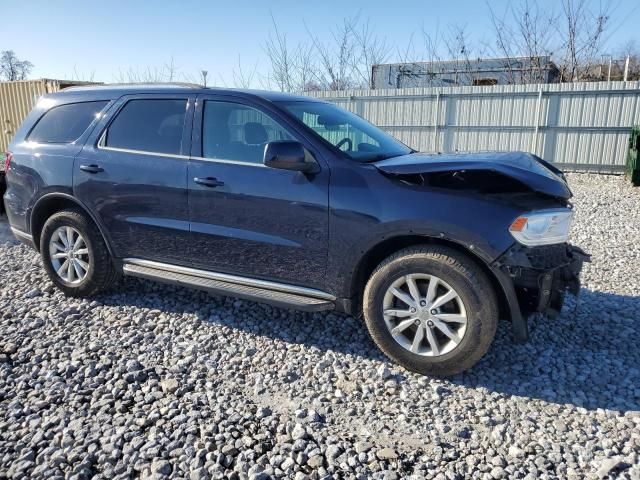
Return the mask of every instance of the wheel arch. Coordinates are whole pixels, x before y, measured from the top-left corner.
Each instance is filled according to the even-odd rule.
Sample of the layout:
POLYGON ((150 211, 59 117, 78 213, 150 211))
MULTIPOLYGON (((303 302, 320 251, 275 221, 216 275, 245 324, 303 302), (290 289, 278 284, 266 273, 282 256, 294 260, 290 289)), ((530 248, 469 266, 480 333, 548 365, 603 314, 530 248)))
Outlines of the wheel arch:
MULTIPOLYGON (((368 249, 357 264, 351 279, 351 293, 354 300, 352 304, 353 313, 359 315, 362 307, 362 297, 366 283, 375 269, 383 260, 401 249, 422 245, 434 245, 445 246, 457 251, 469 258, 480 267, 490 281, 498 299, 500 317, 513 320, 514 310, 513 301, 518 302, 506 290, 503 280, 499 278, 497 272, 483 259, 477 253, 463 245, 448 239, 423 235, 399 235, 382 240, 368 249)), ((519 306, 515 305, 518 311, 519 306)))
POLYGON ((113 258, 113 252, 108 237, 99 221, 95 217, 80 201, 71 195, 59 192, 48 193, 39 198, 32 207, 29 221, 31 234, 36 248, 40 252, 40 237, 45 223, 53 214, 70 208, 82 211, 97 227, 104 240, 110 254, 113 258))

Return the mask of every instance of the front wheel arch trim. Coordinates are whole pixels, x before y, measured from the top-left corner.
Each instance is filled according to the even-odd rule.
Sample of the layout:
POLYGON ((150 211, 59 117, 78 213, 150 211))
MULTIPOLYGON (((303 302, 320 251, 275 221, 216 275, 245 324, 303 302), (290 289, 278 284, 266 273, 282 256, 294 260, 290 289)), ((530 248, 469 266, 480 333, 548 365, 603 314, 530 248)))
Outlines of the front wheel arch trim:
MULTIPOLYGON (((483 269, 493 280, 494 288, 498 287, 502 290, 496 293, 505 300, 512 325, 514 338, 517 342, 522 343, 528 341, 528 330, 527 319, 522 315, 519 303, 512 280, 495 262, 489 262, 482 258, 477 252, 458 242, 449 239, 427 235, 398 235, 386 239, 370 247, 362 258, 384 243, 391 240, 400 240, 404 238, 410 238, 414 240, 408 243, 412 245, 426 244, 424 245, 434 244, 448 246, 466 255, 483 269)), ((359 271, 362 267, 360 261, 352 273, 351 286, 355 297, 351 298, 350 306, 354 313, 358 312, 361 295, 364 285, 359 285, 359 271)), ((409 245, 404 245, 395 250, 403 248, 409 245)))

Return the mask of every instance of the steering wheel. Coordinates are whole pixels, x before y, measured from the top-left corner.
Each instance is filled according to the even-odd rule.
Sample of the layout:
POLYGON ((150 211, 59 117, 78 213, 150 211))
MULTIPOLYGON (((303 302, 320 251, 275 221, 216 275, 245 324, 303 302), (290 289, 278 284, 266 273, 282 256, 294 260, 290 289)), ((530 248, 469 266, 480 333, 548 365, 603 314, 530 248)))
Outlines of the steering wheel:
POLYGON ((343 145, 348 144, 348 149, 345 151, 352 151, 353 149, 353 143, 351 139, 347 137, 345 137, 336 144, 336 148, 340 149, 343 145))

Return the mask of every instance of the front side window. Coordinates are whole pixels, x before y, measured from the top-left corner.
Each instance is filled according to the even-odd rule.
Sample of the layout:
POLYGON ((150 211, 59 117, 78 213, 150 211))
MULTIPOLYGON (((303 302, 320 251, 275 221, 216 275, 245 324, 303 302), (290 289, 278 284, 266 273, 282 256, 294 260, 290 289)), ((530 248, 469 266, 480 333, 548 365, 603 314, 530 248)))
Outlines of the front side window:
POLYGON ((281 140, 295 140, 293 136, 283 127, 264 113, 251 107, 237 103, 217 101, 205 101, 204 108, 202 131, 202 154, 204 158, 233 160, 254 163, 262 163, 266 143, 281 140))
POLYGON ((105 147, 176 155, 181 153, 181 149, 187 104, 187 99, 137 99, 128 101, 109 126, 101 145, 105 147))
POLYGON ((40 143, 71 143, 77 140, 86 130, 97 117, 109 101, 94 101, 92 102, 85 102, 62 105, 52 108, 43 115, 29 134, 28 141, 40 143))
POLYGON ((411 149, 382 130, 356 115, 335 105, 323 102, 291 101, 285 101, 276 103, 301 121, 317 135, 338 149, 349 158, 363 162, 375 161, 411 153, 411 149))

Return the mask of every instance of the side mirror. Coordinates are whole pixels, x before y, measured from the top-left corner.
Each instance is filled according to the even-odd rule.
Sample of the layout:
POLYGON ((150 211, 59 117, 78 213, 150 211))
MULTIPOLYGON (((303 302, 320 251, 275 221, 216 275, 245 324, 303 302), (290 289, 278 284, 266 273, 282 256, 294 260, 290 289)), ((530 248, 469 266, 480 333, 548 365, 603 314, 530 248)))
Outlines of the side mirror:
POLYGON ((264 152, 264 157, 263 161, 264 165, 273 168, 304 172, 305 173, 317 173, 319 170, 318 164, 312 159, 308 159, 305 154, 305 150, 302 144, 296 141, 274 141, 266 144, 264 152))

